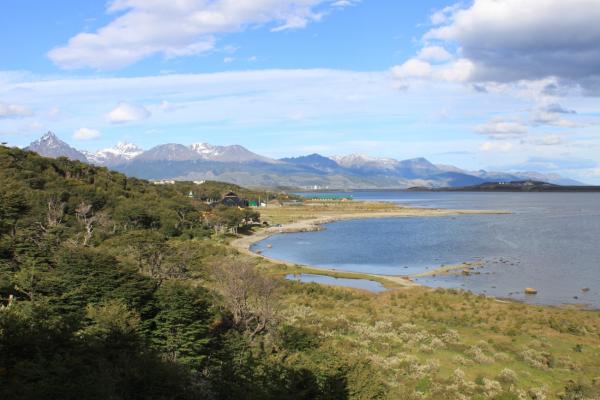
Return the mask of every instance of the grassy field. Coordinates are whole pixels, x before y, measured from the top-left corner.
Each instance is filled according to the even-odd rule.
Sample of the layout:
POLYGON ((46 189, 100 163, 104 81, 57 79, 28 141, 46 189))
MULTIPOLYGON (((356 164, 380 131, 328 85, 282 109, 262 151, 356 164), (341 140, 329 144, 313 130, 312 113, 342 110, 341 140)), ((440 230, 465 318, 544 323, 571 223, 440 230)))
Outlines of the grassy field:
MULTIPOLYGON (((277 263, 255 258, 259 268, 281 280, 284 288, 281 298, 281 316, 285 323, 303 331, 313 339, 313 349, 299 352, 293 362, 311 364, 324 354, 331 354, 356 363, 367 363, 369 373, 357 378, 380 383, 386 390, 385 398, 420 399, 600 399, 600 313, 568 307, 543 307, 499 300, 462 291, 387 285, 393 289, 377 295, 359 290, 283 281, 286 273, 319 272, 305 267, 277 263)), ((394 206, 389 204, 348 202, 262 209, 263 218, 273 223, 286 223, 353 213, 358 215, 370 212, 394 212, 394 206)), ((366 275, 329 271, 326 275, 373 279, 366 275)))
POLYGON ((341 214, 353 214, 360 215, 364 213, 381 212, 387 212, 392 213, 398 210, 398 207, 390 203, 366 202, 362 202, 350 201, 346 202, 334 201, 306 201, 302 205, 281 207, 272 205, 260 209, 261 219, 272 224, 282 224, 296 222, 302 220, 307 220, 326 217, 335 217, 341 214))

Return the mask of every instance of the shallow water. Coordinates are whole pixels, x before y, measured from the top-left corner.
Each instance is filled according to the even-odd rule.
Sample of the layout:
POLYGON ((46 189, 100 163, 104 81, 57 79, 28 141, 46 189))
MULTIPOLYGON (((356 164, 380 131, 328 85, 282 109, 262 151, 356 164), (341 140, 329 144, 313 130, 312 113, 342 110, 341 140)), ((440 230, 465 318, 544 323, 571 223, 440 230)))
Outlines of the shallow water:
POLYGON ((294 262, 347 271, 400 275, 422 272, 442 265, 481 260, 486 264, 479 275, 419 278, 417 282, 430 286, 462 288, 476 292, 541 304, 559 304, 568 303, 586 305, 592 308, 600 308, 600 193, 451 193, 353 192, 354 199, 382 200, 407 203, 413 206, 465 209, 502 209, 514 212, 508 215, 471 215, 444 217, 395 218, 342 221, 328 224, 323 231, 276 235, 254 245, 252 250, 261 250, 264 255, 294 262), (538 295, 528 296, 523 294, 524 287, 536 287, 538 295))
POLYGON ((367 290, 373 292, 381 292, 386 290, 384 286, 377 282, 365 279, 359 279, 339 278, 322 275, 312 274, 288 274, 285 279, 291 280, 295 280, 306 283, 316 283, 337 286, 341 286, 367 290))

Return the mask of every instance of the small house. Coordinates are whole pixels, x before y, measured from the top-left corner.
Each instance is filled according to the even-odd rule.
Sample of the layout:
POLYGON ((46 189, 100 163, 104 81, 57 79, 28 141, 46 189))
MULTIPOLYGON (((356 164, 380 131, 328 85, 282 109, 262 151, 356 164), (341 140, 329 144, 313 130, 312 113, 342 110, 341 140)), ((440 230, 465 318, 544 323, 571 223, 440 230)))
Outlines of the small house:
POLYGON ((223 195, 220 204, 230 207, 245 207, 249 204, 246 200, 242 199, 235 193, 231 191, 223 195))

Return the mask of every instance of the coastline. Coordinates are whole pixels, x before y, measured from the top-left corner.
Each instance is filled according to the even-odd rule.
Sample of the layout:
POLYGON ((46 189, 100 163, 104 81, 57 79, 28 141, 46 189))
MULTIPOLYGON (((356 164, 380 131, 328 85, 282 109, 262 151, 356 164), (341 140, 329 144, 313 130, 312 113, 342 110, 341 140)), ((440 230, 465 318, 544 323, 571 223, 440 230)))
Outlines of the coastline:
POLYGON ((416 287, 424 286, 415 282, 411 278, 449 274, 481 267, 478 263, 467 262, 456 265, 445 265, 421 273, 408 275, 389 275, 352 272, 297 263, 270 257, 251 251, 251 245, 266 239, 273 235, 284 233, 305 232, 317 231, 322 229, 322 225, 338 221, 360 219, 388 218, 427 217, 436 217, 460 215, 501 214, 510 214, 510 211, 496 210, 455 210, 432 208, 419 208, 399 207, 388 211, 379 211, 355 213, 342 213, 338 215, 303 219, 278 226, 272 226, 265 228, 261 228, 249 235, 234 239, 228 243, 240 253, 265 260, 273 263, 296 269, 300 273, 315 273, 334 277, 371 280, 381 283, 386 289, 416 287))

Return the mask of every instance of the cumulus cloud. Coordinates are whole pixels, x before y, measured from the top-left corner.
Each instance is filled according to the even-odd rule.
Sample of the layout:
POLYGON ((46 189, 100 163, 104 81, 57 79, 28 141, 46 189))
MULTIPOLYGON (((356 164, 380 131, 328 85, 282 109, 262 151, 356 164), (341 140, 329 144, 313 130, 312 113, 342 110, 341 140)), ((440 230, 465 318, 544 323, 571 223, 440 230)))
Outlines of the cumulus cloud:
POLYGON ((579 82, 600 75, 600 23, 600 2, 596 0, 541 0, 533 1, 511 0, 476 0, 467 8, 457 8, 446 11, 445 18, 436 18, 442 25, 430 30, 424 37, 425 41, 440 41, 461 47, 461 56, 471 61, 474 65, 472 80, 505 82, 523 80, 535 80, 551 76, 579 82))
POLYGON ((418 59, 436 62, 445 61, 452 59, 453 57, 446 49, 440 46, 427 46, 422 48, 419 52, 417 56, 418 59))
POLYGON ((410 59, 402 64, 393 68, 392 73, 397 77, 401 79, 406 78, 429 78, 432 73, 432 66, 426 61, 415 59, 410 59))
POLYGON ((32 115, 32 112, 26 107, 21 105, 15 104, 11 104, 0 102, 0 118, 17 118, 24 117, 32 115))
POLYGON ((417 58, 412 58, 402 64, 392 68, 392 75, 396 78, 402 81, 419 80, 435 80, 451 82, 465 82, 470 78, 473 65, 469 60, 463 59, 458 59, 448 63, 435 65, 417 58))
POLYGON ((77 140, 90 140, 99 138, 102 134, 97 130, 92 129, 88 128, 80 128, 73 133, 73 138, 77 140))
POLYGON ((101 70, 109 70, 121 68, 153 55, 159 54, 169 58, 194 55, 211 50, 215 47, 216 35, 238 31, 250 26, 273 25, 271 31, 279 31, 304 27, 311 22, 320 20, 327 10, 342 8, 356 3, 356 1, 309 0, 212 0, 181 0, 168 2, 161 0, 114 0, 108 3, 107 13, 119 15, 105 26, 92 33, 82 32, 71 38, 66 45, 52 49, 47 55, 58 66, 65 69, 75 69, 88 67, 101 70))
POLYGON ((527 134, 528 131, 527 126, 520 122, 514 121, 505 120, 496 118, 491 120, 484 124, 478 125, 475 129, 476 132, 480 134, 490 136, 488 137, 494 138, 510 136, 517 136, 527 134))
POLYGON ((122 102, 106 115, 108 121, 112 123, 121 123, 132 122, 146 119, 150 116, 150 112, 143 106, 129 103, 122 102))

